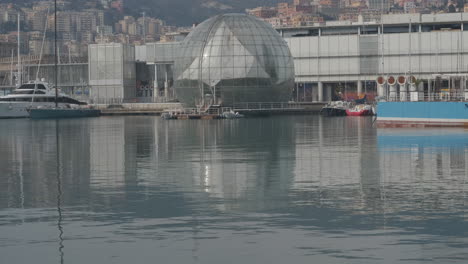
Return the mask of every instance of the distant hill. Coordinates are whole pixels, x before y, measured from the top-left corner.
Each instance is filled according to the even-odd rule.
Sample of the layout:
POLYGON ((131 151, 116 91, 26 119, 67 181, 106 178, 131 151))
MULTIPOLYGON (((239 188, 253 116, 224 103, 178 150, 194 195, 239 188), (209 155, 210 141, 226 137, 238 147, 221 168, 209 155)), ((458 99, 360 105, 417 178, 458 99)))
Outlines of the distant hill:
MULTIPOLYGON (((246 8, 251 8, 259 6, 271 6, 275 5, 279 2, 289 1, 287 0, 124 0, 125 11, 125 15, 141 16, 143 10, 147 15, 165 20, 169 25, 188 26, 201 22, 214 15, 223 13, 244 12, 246 8)), ((13 3, 21 5, 36 2, 39 0, 0 0, 0 3, 13 3)), ((72 0, 73 6, 79 7, 81 3, 89 2, 85 0, 72 0)), ((95 2, 101 2, 97 0, 95 2)))
POLYGON ((128 11, 136 15, 141 12, 145 11, 146 13, 164 20, 170 24, 182 26, 187 26, 192 24, 201 22, 214 15, 223 13, 244 12, 246 8, 251 8, 259 6, 271 6, 284 1, 274 0, 125 0, 125 5, 128 11))

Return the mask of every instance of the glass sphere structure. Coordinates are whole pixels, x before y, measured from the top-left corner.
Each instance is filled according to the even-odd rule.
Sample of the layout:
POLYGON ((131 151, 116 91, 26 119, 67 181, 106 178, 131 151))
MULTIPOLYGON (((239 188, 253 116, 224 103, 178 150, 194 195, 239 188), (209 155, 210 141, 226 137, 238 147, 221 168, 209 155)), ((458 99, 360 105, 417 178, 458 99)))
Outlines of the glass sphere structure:
POLYGON ((215 104, 229 106, 237 103, 252 102, 285 102, 289 100, 294 84, 294 62, 287 44, 277 31, 268 24, 254 17, 243 14, 224 14, 208 19, 196 27, 183 41, 181 53, 177 58, 175 64, 175 81, 174 85, 177 97, 185 106, 199 106, 215 104))

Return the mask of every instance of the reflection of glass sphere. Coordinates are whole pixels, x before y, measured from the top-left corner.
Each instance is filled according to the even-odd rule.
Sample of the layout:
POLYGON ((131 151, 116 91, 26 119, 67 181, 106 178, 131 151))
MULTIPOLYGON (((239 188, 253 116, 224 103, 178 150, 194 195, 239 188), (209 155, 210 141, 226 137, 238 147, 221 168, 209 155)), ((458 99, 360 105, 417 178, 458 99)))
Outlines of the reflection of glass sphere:
POLYGON ((182 44, 182 51, 180 57, 176 59, 176 70, 175 87, 178 99, 183 103, 189 106, 214 103, 226 105, 244 102, 273 102, 288 101, 294 84, 294 66, 292 56, 286 43, 278 33, 268 24, 251 16, 243 14, 227 14, 210 18, 195 28, 187 37, 182 44), (210 102, 206 99, 207 94, 211 95, 210 102))

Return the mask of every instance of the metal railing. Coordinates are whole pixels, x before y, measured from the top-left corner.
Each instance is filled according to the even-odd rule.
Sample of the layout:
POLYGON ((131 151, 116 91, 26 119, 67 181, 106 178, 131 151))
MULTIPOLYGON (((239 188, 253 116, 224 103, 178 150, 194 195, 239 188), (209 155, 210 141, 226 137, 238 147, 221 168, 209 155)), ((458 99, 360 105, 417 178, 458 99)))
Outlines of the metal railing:
POLYGON ((220 115, 224 112, 229 111, 228 108, 212 108, 208 109, 192 108, 181 108, 183 107, 179 108, 168 109, 164 112, 166 112, 172 115, 220 115))
POLYGON ((437 93, 433 93, 429 94, 420 92, 412 95, 411 92, 407 92, 406 96, 402 96, 401 94, 389 95, 385 97, 381 97, 375 98, 379 101, 405 102, 435 102, 463 102, 468 101, 468 92, 464 93, 443 93, 445 92, 437 93))
POLYGON ((291 109, 303 109, 303 107, 300 103, 278 102, 248 102, 244 103, 235 103, 232 108, 234 110, 272 110, 291 109))
POLYGON ((134 103, 177 103, 178 101, 174 99, 161 97, 137 97, 133 98, 88 98, 87 101, 90 104, 115 104, 134 103))
POLYGON ((264 111, 287 110, 301 110, 305 108, 299 103, 275 102, 250 102, 248 103, 237 103, 232 106, 228 107, 222 107, 210 105, 205 107, 197 108, 180 108, 170 109, 166 111, 172 114, 183 115, 220 115, 227 112, 250 111, 264 111))

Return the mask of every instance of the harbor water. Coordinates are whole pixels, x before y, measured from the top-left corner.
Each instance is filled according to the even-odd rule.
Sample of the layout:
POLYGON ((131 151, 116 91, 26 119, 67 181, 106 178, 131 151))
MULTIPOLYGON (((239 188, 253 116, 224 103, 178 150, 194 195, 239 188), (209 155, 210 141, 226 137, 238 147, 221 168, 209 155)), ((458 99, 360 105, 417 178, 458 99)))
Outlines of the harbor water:
POLYGON ((167 121, 151 116, 106 117, 68 120, 0 120, 0 263, 291 263, 466 263, 468 259, 468 132, 462 128, 446 129, 376 129, 372 117, 339 117, 331 118, 304 115, 230 120, 205 120, 167 121))

